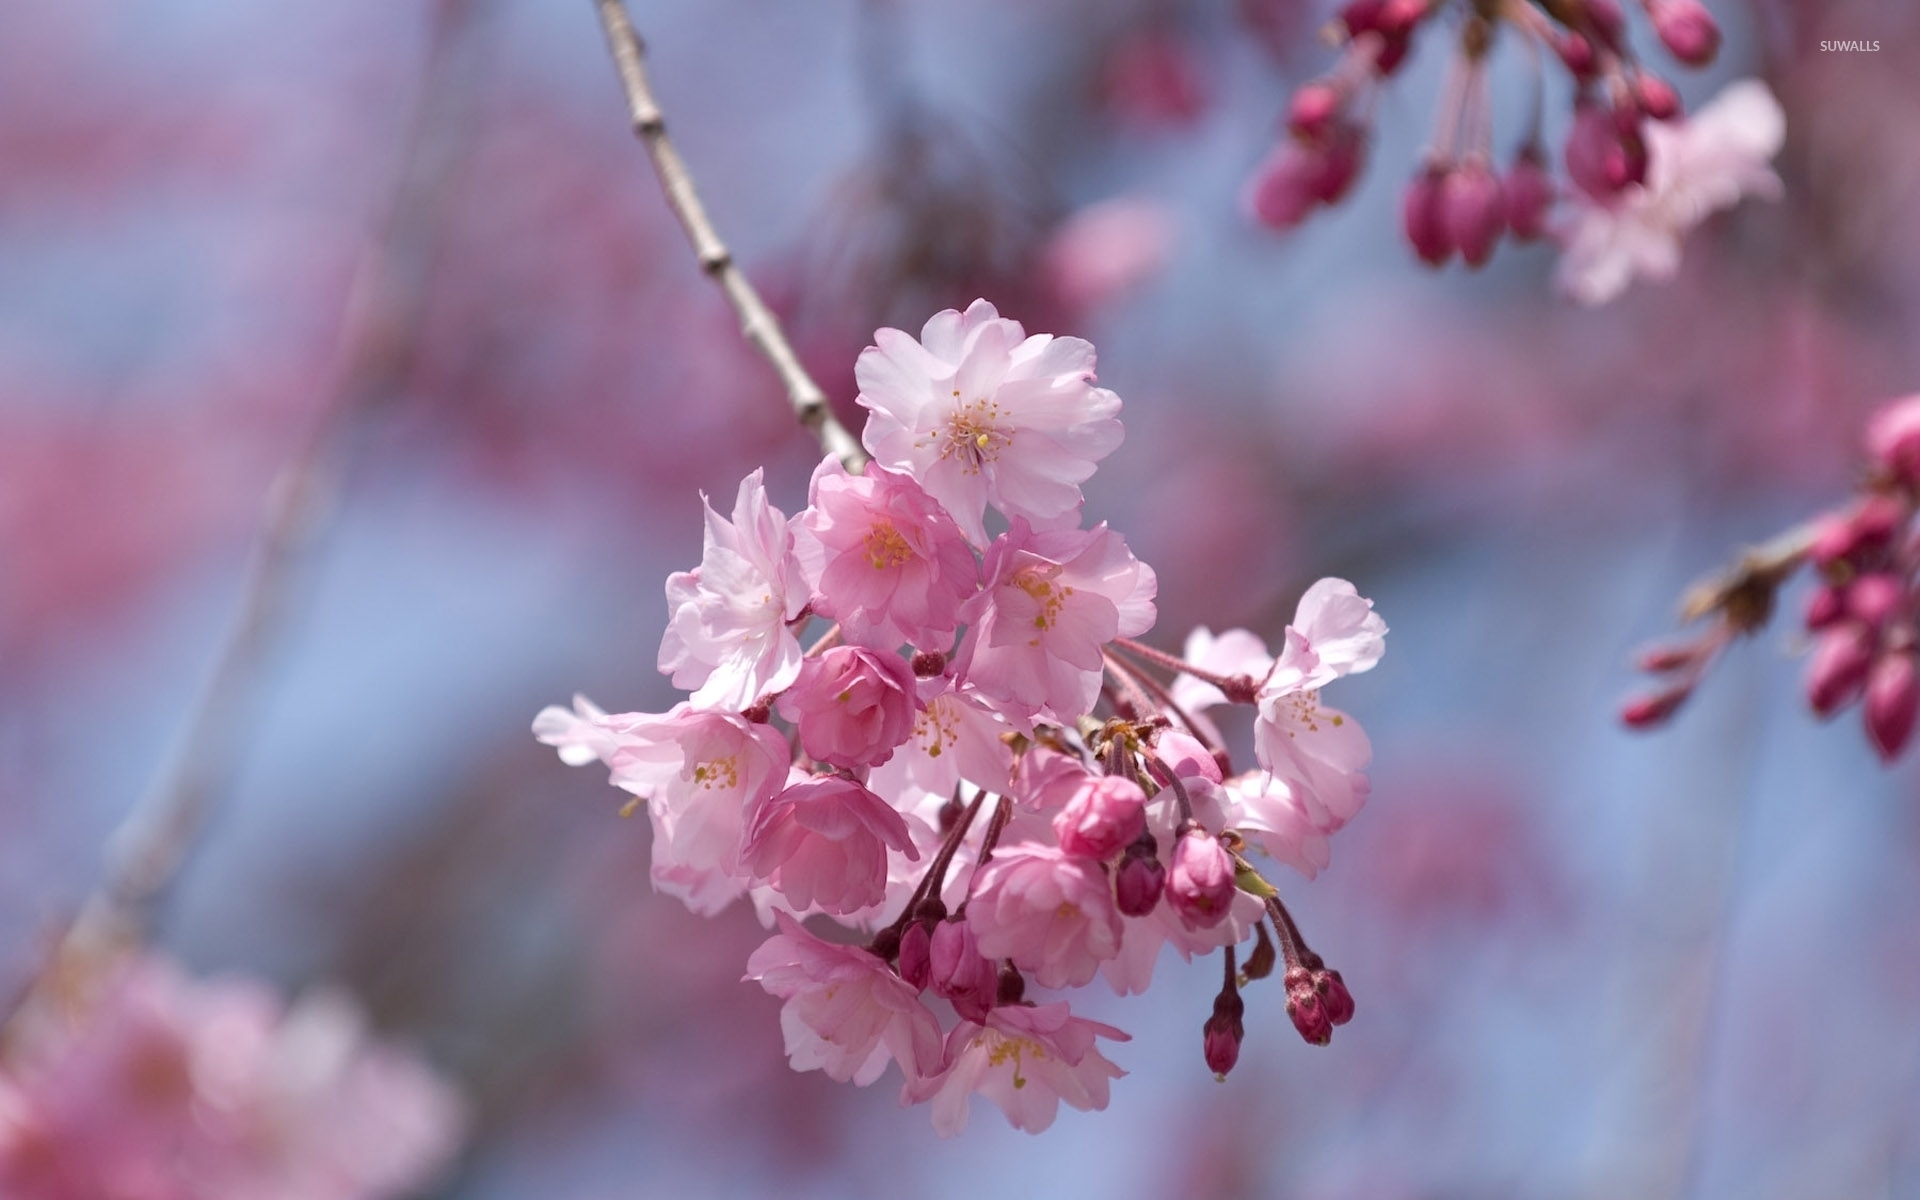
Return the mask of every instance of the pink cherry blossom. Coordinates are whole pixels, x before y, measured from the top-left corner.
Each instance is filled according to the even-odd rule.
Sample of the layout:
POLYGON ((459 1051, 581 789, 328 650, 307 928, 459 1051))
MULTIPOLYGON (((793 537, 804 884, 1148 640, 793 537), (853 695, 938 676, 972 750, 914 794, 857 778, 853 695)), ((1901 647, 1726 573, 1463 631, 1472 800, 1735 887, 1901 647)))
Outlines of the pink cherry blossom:
POLYGON ((654 832, 652 878, 656 889, 684 900, 695 912, 714 913, 747 891, 738 856, 747 812, 785 782, 789 747, 777 731, 727 712, 699 712, 684 702, 665 714, 603 714, 585 699, 577 699, 575 713, 550 706, 535 719, 535 735, 558 748, 564 762, 582 763, 590 753, 610 766, 612 783, 646 800, 654 832))
POLYGON ((998 848, 989 862, 976 874, 966 911, 981 953, 991 959, 1009 958, 1043 987, 1075 987, 1091 981, 1101 962, 1118 953, 1123 928, 1105 872, 1098 863, 1069 855, 1058 848, 1029 842, 998 848))
POLYGON ((1275 778, 1286 783, 1317 829, 1335 830, 1359 810, 1370 790, 1364 771, 1371 761, 1370 742, 1357 723, 1344 713, 1320 704, 1319 689, 1309 683, 1327 669, 1314 657, 1297 631, 1287 630, 1288 643, 1269 678, 1258 693, 1259 714, 1254 731, 1256 758, 1275 778))
POLYGON ((1110 1081, 1125 1074, 1095 1048, 1097 1039, 1130 1040, 1128 1034, 1107 1025, 1072 1016, 1068 1005, 1063 1002, 1036 1006, 1009 1006, 992 1009, 982 1022, 964 1021, 947 1036, 943 1070, 903 1088, 902 1103, 930 1102, 934 1128, 943 1136, 957 1135, 967 1126, 970 1096, 977 1091, 998 1105, 1015 1128, 1038 1134, 1054 1123, 1061 1101, 1082 1112, 1106 1108, 1110 1081))
POLYGON ((808 602, 809 591, 794 552, 786 516, 767 502, 761 471, 756 469, 739 487, 730 522, 719 517, 702 493, 706 522, 702 563, 696 570, 669 575, 666 587, 671 619, 661 641, 658 666, 679 687, 694 689, 690 701, 695 707, 739 711, 791 684, 801 668, 801 650, 787 623, 797 618, 808 602))
POLYGON ((906 661, 894 653, 841 646, 806 660, 795 684, 778 699, 778 711, 797 727, 802 749, 817 761, 849 769, 876 765, 887 760, 912 731, 916 701, 916 683, 906 661))
POLYGON ((912 786, 941 797, 949 796, 962 781, 1002 795, 1009 790, 1013 756, 1002 736, 1011 728, 972 688, 950 688, 950 680, 941 679, 922 687, 923 707, 914 715, 911 735, 886 762, 875 768, 868 782, 878 791, 893 794, 912 786))
POLYGON ((1747 195, 1776 200, 1782 183, 1768 165, 1784 143, 1785 125, 1782 109, 1764 84, 1756 80, 1744 80, 1728 85, 1715 99, 1685 120, 1644 123, 1648 162, 1646 182, 1629 186, 1604 202, 1578 189, 1568 195, 1575 213, 1561 235, 1565 246, 1557 278, 1561 287, 1582 304, 1600 305, 1618 296, 1636 276, 1663 281, 1678 270, 1683 237, 1712 213, 1732 206, 1747 195))
POLYGON ((890 1060, 898 1063, 910 1086, 941 1069, 941 1028, 933 1013, 919 1000, 916 990, 893 973, 882 959, 863 948, 824 942, 785 913, 777 914, 780 932, 761 945, 748 959, 746 977, 785 1002, 780 1017, 791 1064, 796 1071, 820 1069, 837 1081, 866 1086, 878 1078, 890 1060))
POLYGON ((830 913, 849 914, 879 903, 887 891, 889 849, 902 852, 911 860, 919 859, 902 816, 860 783, 837 776, 827 776, 792 786, 759 804, 747 826, 741 856, 744 868, 765 879, 800 912, 814 905, 830 913))
POLYGON ((1292 867, 1310 880, 1330 862, 1329 835, 1344 822, 1317 822, 1301 803, 1292 787, 1284 780, 1261 770, 1235 777, 1227 783, 1227 794, 1233 798, 1233 814, 1228 823, 1252 844, 1276 861, 1292 867))
POLYGON ((1071 855, 1098 860, 1106 860, 1117 854, 1145 831, 1145 793, 1136 783, 1119 776, 1089 777, 1074 790, 1072 797, 1053 820, 1053 829, 1062 850, 1071 855))
POLYGON ((863 475, 849 475, 835 457, 828 456, 815 471, 810 490, 810 507, 795 518, 795 553, 815 594, 815 612, 839 622, 846 640, 890 651, 904 644, 944 652, 951 648, 960 606, 979 586, 979 563, 952 516, 911 477, 871 464, 863 475))
POLYGON ((1218 839, 1202 830, 1196 829, 1176 838, 1165 888, 1166 901, 1189 928, 1211 928, 1225 918, 1236 894, 1232 861, 1218 839))
POLYGON ((963 313, 949 309, 928 320, 919 340, 900 330, 883 328, 855 364, 859 403, 870 410, 862 440, 880 466, 910 474, 947 509, 973 544, 985 545, 983 513, 989 503, 1009 517, 1023 517, 1039 526, 1073 521, 1081 503, 1080 486, 1123 438, 1119 397, 1094 385, 1094 347, 1079 338, 1026 335, 1018 322, 1000 317, 994 306, 978 299, 963 313))
POLYGON ((1331 577, 1318 580, 1299 599, 1292 627, 1302 635, 1326 674, 1316 685, 1344 675, 1360 673, 1372 669, 1384 654, 1384 638, 1388 630, 1382 618, 1374 612, 1372 602, 1359 595, 1353 584, 1345 580, 1331 577))
POLYGON ((962 612, 970 626, 955 665, 961 676, 1012 717, 1044 719, 1067 724, 1091 710, 1099 694, 1103 663, 1100 648, 1117 636, 1134 636, 1152 627, 1157 581, 1151 568, 1135 559, 1121 538, 1103 524, 1090 531, 1035 532, 1022 520, 1015 520, 1009 532, 995 541, 985 557, 986 587, 962 612))

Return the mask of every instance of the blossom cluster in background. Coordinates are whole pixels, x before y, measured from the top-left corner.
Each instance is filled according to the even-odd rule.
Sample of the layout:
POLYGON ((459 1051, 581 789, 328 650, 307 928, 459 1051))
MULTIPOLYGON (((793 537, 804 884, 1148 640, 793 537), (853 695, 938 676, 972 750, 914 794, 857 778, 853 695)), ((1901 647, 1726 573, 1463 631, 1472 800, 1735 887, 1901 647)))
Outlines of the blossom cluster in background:
POLYGON ((405 1050, 370 1042, 353 1002, 338 993, 311 993, 288 1007, 265 985, 238 979, 195 980, 160 955, 140 955, 103 969, 97 978, 66 982, 11 1033, 6 1066, 0 1070, 0 1191, 11 1200, 71 1200, 75 1197, 156 1200, 381 1200, 414 1194, 446 1166, 461 1143, 465 1106, 457 1093, 405 1050))
POLYGON ((745 896, 778 931, 748 959, 748 976, 785 1001, 782 1024, 792 1065, 866 1085, 897 1064, 904 1102, 930 1102, 936 1128, 957 1133, 976 1091, 995 1101, 1018 1128, 1046 1129, 1060 1106, 1103 1108, 1118 1070, 1098 1046, 1128 1035, 1029 994, 1105 982, 1122 995, 1145 990, 1166 945, 1186 957, 1223 949, 1226 983, 1204 1028, 1203 1055, 1217 1073, 1232 1069, 1243 1034, 1238 988, 1281 967, 1288 1012, 1302 1037, 1323 1044, 1354 1003, 1242 852, 1253 848, 1311 875, 1327 861, 1327 840, 1365 801, 1370 747, 1356 721, 1318 702, 1322 686, 1379 661, 1386 626, 1347 582, 1324 579, 1307 592, 1276 656, 1248 631, 1194 631, 1182 660, 1132 640, 1153 627, 1158 579, 1105 523, 1085 528, 1080 487, 1122 439, 1118 396, 1094 384, 1094 348, 1081 339, 1033 334, 980 301, 933 316, 919 336, 884 328, 856 365, 870 464, 856 476, 830 456, 814 472, 808 506, 791 518, 769 503, 758 471, 742 482, 729 520, 709 509, 702 564, 667 580, 670 615, 658 667, 692 695, 665 714, 605 714, 585 700, 540 713, 534 732, 571 763, 604 762, 615 784, 645 801, 653 826, 654 885, 706 913, 745 896), (1256 768, 1236 775, 1207 711, 1228 701, 1256 708, 1256 768), (866 937, 863 945, 822 939, 799 920, 829 914, 866 937), (1253 939, 1242 973, 1230 947, 1253 939))

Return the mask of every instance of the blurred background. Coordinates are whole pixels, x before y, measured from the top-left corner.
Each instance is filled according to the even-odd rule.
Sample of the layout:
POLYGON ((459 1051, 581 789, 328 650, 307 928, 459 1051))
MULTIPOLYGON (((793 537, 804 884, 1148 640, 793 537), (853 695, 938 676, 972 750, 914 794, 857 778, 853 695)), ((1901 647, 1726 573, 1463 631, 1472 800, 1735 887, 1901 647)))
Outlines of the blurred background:
MULTIPOLYGON (((600 770, 566 770, 527 733, 533 713, 580 690, 611 710, 663 710, 675 697, 654 668, 665 574, 698 561, 700 489, 722 498, 762 463, 776 504, 799 509, 816 452, 683 244, 638 145, 587 0, 346 0, 295 6, 228 0, 71 0, 8 12, 0 57, 0 983, 16 990, 101 873, 103 843, 176 746, 236 616, 274 479, 320 434, 325 500, 225 737, 239 749, 219 813, 159 912, 158 942, 195 969, 351 988, 381 1031, 416 1043, 474 1102, 470 1147, 437 1194, 450 1200, 1031 1195, 1351 1198, 1920 1196, 1920 816, 1913 763, 1882 770, 1853 718, 1817 725, 1798 694, 1797 591, 1771 631, 1733 651, 1670 730, 1638 737, 1616 726, 1634 647, 1666 631, 1686 582, 1849 490, 1864 413, 1920 384, 1920 12, 1897 0, 1711 0, 1728 40, 1711 71, 1669 74, 1695 106, 1732 78, 1763 76, 1787 109, 1786 200, 1722 214, 1689 240, 1680 277, 1588 312, 1551 296, 1552 250, 1505 247, 1482 273, 1425 271, 1398 239, 1400 190, 1415 167, 1448 46, 1431 36, 1381 100, 1369 171, 1353 200, 1282 239, 1247 222, 1238 199, 1292 88, 1329 64, 1314 0, 812 0, 631 0, 672 129, 722 230, 856 430, 851 364, 872 333, 984 295, 1032 330, 1090 337, 1129 434, 1089 487, 1089 518, 1110 520, 1159 574, 1162 647, 1198 623, 1277 634, 1307 581, 1350 577, 1393 627, 1386 661, 1333 696, 1374 738, 1374 795, 1317 881, 1283 884, 1314 945, 1347 977, 1360 1014, 1326 1050, 1298 1041, 1276 988, 1251 990, 1241 1065, 1216 1084, 1199 1056, 1215 971, 1168 961, 1153 993, 1092 1011, 1131 1032, 1111 1108, 1027 1137, 980 1101, 966 1137, 943 1144, 887 1081, 863 1091, 787 1070, 773 999, 739 977, 762 933, 747 911, 702 921, 648 888, 646 822, 621 822, 600 770), (1880 53, 1821 54, 1821 39, 1879 39, 1880 53)), ((1496 54, 1496 146, 1510 152, 1525 117, 1521 58, 1496 54)))

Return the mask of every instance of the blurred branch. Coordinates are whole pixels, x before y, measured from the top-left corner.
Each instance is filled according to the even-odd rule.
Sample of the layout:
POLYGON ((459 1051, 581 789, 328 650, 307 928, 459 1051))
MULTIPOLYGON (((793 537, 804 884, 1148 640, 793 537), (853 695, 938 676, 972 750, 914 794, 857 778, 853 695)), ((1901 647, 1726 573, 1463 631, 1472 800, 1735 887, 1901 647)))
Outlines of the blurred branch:
POLYGON ((798 422, 818 439, 823 451, 839 458, 849 471, 858 472, 869 459, 858 442, 832 414, 826 394, 801 365, 776 317, 736 264, 714 228, 682 158, 667 135, 663 114, 654 96, 644 67, 644 46, 621 0, 595 0, 607 42, 627 98, 634 132, 646 148, 668 202, 685 231, 702 271, 716 282, 741 321, 743 334, 770 363, 786 390, 798 422))
POLYGON ((296 568, 332 513, 340 478, 349 458, 346 436, 358 419, 392 395, 408 370, 410 345, 425 287, 425 251, 450 165, 450 155, 430 153, 429 131, 442 123, 438 105, 449 104, 450 57, 471 12, 472 0, 442 0, 433 6, 427 54, 411 118, 375 210, 373 233, 364 240, 355 263, 335 353, 333 381, 294 457, 281 469, 269 489, 263 527, 247 571, 237 612, 217 654, 213 670, 159 772, 110 839, 104 877, 79 910, 45 970, 0 1015, 4 1024, 43 992, 59 993, 69 972, 144 937, 155 905, 196 846, 229 789, 256 722, 269 652, 280 642, 288 621, 296 568))

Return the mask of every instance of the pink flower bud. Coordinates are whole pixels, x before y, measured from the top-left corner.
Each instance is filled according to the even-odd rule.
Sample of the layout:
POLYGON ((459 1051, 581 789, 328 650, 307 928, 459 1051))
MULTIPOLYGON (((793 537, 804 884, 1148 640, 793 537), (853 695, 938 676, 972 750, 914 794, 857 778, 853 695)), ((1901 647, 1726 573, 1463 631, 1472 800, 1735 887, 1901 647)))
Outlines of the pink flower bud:
POLYGON ((1387 0, 1380 10, 1376 27, 1379 32, 1389 37, 1409 35, 1428 10, 1428 0, 1387 0))
POLYGON ((1650 74, 1643 73, 1637 77, 1634 86, 1634 94, 1640 112, 1649 118, 1659 121, 1672 120, 1681 114, 1681 104, 1677 91, 1665 80, 1650 74))
POLYGON ((1122 914, 1134 917, 1146 916, 1152 912, 1163 894, 1166 872, 1156 855, 1152 842, 1143 839, 1130 847, 1115 875, 1116 905, 1122 914))
POLYGON ((1507 224, 1515 240, 1530 241, 1539 238, 1545 232, 1547 215, 1555 196, 1555 188, 1536 148, 1529 147, 1518 156, 1507 174, 1504 187, 1507 224))
POLYGON ((1620 715, 1623 724, 1634 729, 1654 728, 1664 724, 1691 695, 1692 687, 1685 683, 1632 699, 1623 706, 1620 715))
POLYGON ((1220 994, 1216 999, 1213 1011, 1203 1027, 1203 1054, 1209 1069, 1219 1078, 1224 1078, 1236 1065, 1244 1032, 1243 1016, 1244 1003, 1236 992, 1228 991, 1220 994))
POLYGON ((1470 158, 1449 174, 1442 189, 1441 205, 1448 236, 1468 266, 1476 268, 1484 264, 1491 255, 1505 226, 1505 202, 1499 181, 1483 162, 1470 158))
POLYGON ((1646 672, 1660 673, 1681 670, 1692 666, 1701 658, 1702 646, 1697 641, 1677 644, 1651 647, 1640 652, 1636 660, 1639 669, 1646 672))
POLYGON ((1274 150, 1257 169, 1246 193, 1246 204, 1255 219, 1272 229, 1285 232, 1301 223, 1318 205, 1318 184, 1321 168, 1316 155, 1299 144, 1289 142, 1274 150))
POLYGON ((1571 74, 1577 79, 1584 80, 1593 76, 1596 68, 1596 56, 1591 42, 1580 34, 1569 31, 1554 40, 1554 49, 1571 74))
POLYGON ((1809 553, 1813 562, 1824 568, 1844 561, 1860 568, 1880 558, 1891 545, 1908 516, 1905 507, 1892 497, 1874 493, 1848 509, 1826 515, 1818 524, 1809 553))
POLYGON ((1376 73, 1383 78, 1392 75, 1405 60, 1411 45, 1411 32, 1383 33, 1382 45, 1374 60, 1376 73))
POLYGON ((1340 11, 1339 19, 1347 29, 1349 37, 1355 38, 1377 29, 1380 16, 1386 5, 1386 0, 1351 0, 1340 11))
POLYGON ((802 747, 811 758, 837 766, 851 768, 883 764, 912 732, 916 702, 911 669, 897 654, 876 652, 860 647, 840 646, 805 661, 795 686, 779 697, 779 712, 797 726, 802 747))
POLYGON ((1294 134, 1304 139, 1317 139, 1331 132, 1333 124, 1341 109, 1343 100, 1340 90, 1332 84, 1322 81, 1316 81, 1303 86, 1294 93, 1289 105, 1286 127, 1294 134))
POLYGON ((1869 420, 1865 437, 1868 454, 1875 464, 1911 486, 1920 485, 1920 393, 1886 404, 1879 408, 1869 420))
POLYGON ((981 1021, 994 1006, 999 986, 998 974, 993 963, 979 953, 975 937, 968 922, 963 919, 940 922, 932 932, 929 947, 930 985, 935 993, 949 1000, 963 1019, 981 1021))
POLYGON ((1236 891, 1232 859, 1218 839, 1202 830, 1195 829, 1177 838, 1172 854, 1172 862, 1166 883, 1166 893, 1170 905, 1189 929, 1207 928, 1218 924, 1227 915, 1236 891))
POLYGON ((1847 615, 1848 607, 1846 592, 1840 587, 1826 585, 1817 589, 1809 600, 1806 616, 1806 628, 1810 631, 1819 631, 1837 623, 1847 615))
POLYGON ((1069 854, 1104 861, 1114 856, 1145 832, 1145 793, 1136 783, 1118 776, 1101 776, 1089 779, 1075 791, 1072 797, 1054 819, 1053 824, 1060 848, 1069 854))
POLYGON ((1334 1026, 1344 1025, 1352 1019, 1355 1009, 1353 999, 1338 971, 1329 969, 1314 973, 1314 984, 1330 1021, 1334 1026))
POLYGON ((1696 0, 1663 0, 1652 9, 1651 14, 1656 32, 1667 49, 1676 59, 1689 66, 1699 67, 1710 63, 1716 55, 1720 40, 1720 30, 1710 13, 1696 0))
POLYGON ((1329 205, 1338 203, 1351 189, 1361 170, 1365 158, 1366 138, 1362 129, 1348 122, 1335 127, 1320 146, 1320 169, 1314 184, 1314 194, 1320 202, 1329 205))
POLYGON ((1288 971, 1285 978, 1287 993, 1287 1012, 1296 1029, 1307 1042, 1314 1045, 1326 1045, 1331 1040, 1333 1024, 1325 1005, 1314 985, 1311 973, 1303 968, 1295 968, 1288 971))
POLYGON ((1408 240, 1421 260, 1431 266, 1442 266, 1456 249, 1445 214, 1445 185, 1449 170, 1441 164, 1431 164, 1418 173, 1408 187, 1403 202, 1404 231, 1408 240))
POLYGON ((1617 49, 1625 30, 1625 17, 1616 0, 1585 0, 1585 11, 1590 29, 1594 32, 1601 43, 1617 49))
POLYGON ((1901 608, 1906 598, 1905 586, 1893 575, 1882 571, 1864 575, 1853 581, 1846 590, 1847 613, 1871 629, 1878 630, 1901 608))
MULTIPOLYGON (((1576 105, 1574 122, 1566 143, 1565 159, 1569 177, 1587 193, 1604 202, 1625 188, 1644 181, 1647 164, 1645 144, 1630 120, 1626 129, 1620 128, 1614 112, 1590 101, 1582 101, 1576 105)), ((1629 110, 1634 121, 1638 119, 1637 110, 1629 110)))
POLYGON ((1807 697, 1815 713, 1822 718, 1829 717, 1856 699, 1864 686, 1873 657, 1873 642, 1867 630, 1856 621, 1846 621, 1822 633, 1816 642, 1810 660, 1806 684, 1807 697))
POLYGON ((931 953, 931 931, 925 922, 915 921, 908 925, 900 939, 898 950, 898 968, 901 978, 919 992, 928 986, 932 976, 931 953))
POLYGON ((1882 655, 1873 666, 1866 686, 1864 716, 1869 737, 1884 762, 1891 762, 1901 754, 1911 737, 1920 708, 1920 671, 1916 671, 1916 660, 1913 652, 1896 652, 1882 655))

